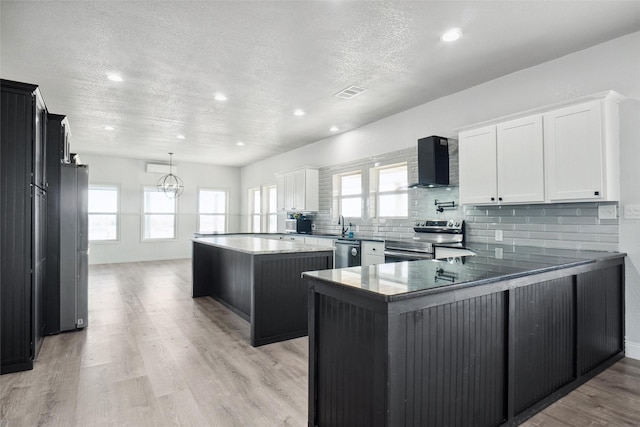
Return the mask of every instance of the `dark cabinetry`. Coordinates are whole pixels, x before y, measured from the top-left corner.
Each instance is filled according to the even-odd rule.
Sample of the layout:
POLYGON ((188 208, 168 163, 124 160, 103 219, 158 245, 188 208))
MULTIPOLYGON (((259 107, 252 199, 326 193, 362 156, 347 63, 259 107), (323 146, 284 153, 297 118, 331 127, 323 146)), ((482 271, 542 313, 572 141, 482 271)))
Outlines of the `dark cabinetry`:
POLYGON ((37 86, 2 80, 1 85, 1 111, 0 202, 1 212, 0 219, 1 361, 1 372, 6 373, 32 368, 42 340, 45 321, 42 311, 44 282, 46 267, 46 214, 47 210, 46 173, 45 163, 47 111, 37 86))
POLYGON ((415 296, 386 300, 320 279, 309 277, 309 426, 515 426, 624 357, 624 261, 621 255, 588 264, 518 277, 493 283, 415 296))

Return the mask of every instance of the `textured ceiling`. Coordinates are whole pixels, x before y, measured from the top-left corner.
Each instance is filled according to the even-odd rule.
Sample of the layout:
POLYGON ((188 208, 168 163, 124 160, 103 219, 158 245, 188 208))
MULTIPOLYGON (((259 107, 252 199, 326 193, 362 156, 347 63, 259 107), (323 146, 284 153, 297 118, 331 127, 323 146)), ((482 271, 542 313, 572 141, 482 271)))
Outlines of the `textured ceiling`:
POLYGON ((167 152, 174 151, 176 160, 235 166, 241 166, 331 136, 330 127, 336 125, 341 133, 465 88, 626 34, 640 30, 640 1, 401 1, 160 1, 26 1, 0 1, 0 77, 39 85, 50 112, 68 115, 72 129, 72 151, 167 161, 167 152), (350 101, 332 95, 353 84, 369 90, 350 101), (438 39, 442 32, 456 26, 465 34, 458 42, 447 44, 438 39), (105 79, 109 72, 119 73, 125 81, 117 83, 105 79), (213 99, 218 91, 229 97, 224 103, 213 99), (301 118, 291 114, 299 107, 308 113, 301 118))

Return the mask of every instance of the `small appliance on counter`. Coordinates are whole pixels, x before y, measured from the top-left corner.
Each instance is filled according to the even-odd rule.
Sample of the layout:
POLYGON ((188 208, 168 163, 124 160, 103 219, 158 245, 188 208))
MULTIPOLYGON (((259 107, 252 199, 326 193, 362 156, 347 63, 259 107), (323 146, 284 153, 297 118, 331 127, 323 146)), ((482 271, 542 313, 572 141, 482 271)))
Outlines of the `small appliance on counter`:
POLYGON ((285 221, 285 232, 287 233, 312 234, 312 225, 313 217, 299 213, 288 212, 285 221))

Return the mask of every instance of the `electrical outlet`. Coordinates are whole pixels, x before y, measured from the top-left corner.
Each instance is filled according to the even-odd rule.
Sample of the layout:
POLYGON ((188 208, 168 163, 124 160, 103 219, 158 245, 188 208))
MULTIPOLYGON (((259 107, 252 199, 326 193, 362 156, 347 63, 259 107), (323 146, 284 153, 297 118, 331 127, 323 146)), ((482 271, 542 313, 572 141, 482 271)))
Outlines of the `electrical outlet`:
POLYGON ((495 258, 498 259, 503 259, 503 248, 495 248, 495 258))
POLYGON ((360 225, 356 225, 356 232, 359 232, 360 231, 359 226, 360 225))
POLYGON ((503 230, 495 230, 495 241, 502 242, 503 240, 503 230))
POLYGON ((598 219, 616 219, 617 217, 617 210, 615 205, 601 205, 599 206, 598 207, 598 219))
POLYGON ((82 318, 78 318, 80 319, 77 319, 77 326, 83 326, 84 322, 82 318))
POLYGON ((624 219, 640 219, 640 205, 636 204, 634 205, 625 205, 624 210, 624 219))

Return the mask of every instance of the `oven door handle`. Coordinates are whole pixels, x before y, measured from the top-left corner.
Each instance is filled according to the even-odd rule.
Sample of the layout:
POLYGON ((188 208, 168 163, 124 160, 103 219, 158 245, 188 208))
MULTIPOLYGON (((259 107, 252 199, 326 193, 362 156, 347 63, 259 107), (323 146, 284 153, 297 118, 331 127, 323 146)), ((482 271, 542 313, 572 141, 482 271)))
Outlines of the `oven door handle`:
POLYGON ((407 258, 413 258, 426 259, 430 260, 433 259, 433 255, 429 253, 430 254, 424 254, 416 252, 409 252, 395 251, 385 250, 384 253, 385 256, 391 256, 407 258))

